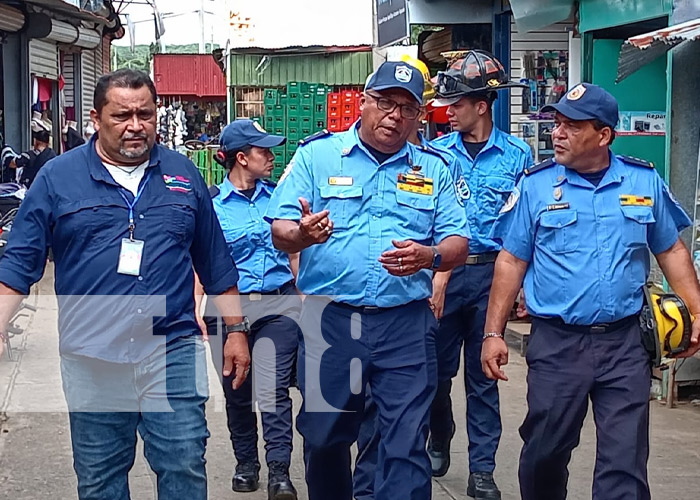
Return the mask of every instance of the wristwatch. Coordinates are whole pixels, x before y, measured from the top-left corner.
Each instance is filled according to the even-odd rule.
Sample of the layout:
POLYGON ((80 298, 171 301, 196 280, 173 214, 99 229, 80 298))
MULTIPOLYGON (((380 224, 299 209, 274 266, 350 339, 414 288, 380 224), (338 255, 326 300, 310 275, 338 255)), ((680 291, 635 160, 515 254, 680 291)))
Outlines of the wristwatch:
POLYGON ((226 325, 225 330, 226 334, 240 332, 248 334, 250 331, 250 325, 248 317, 244 317, 242 322, 237 323, 232 325, 226 325))
POLYGON ((441 259, 442 257, 440 253, 438 252, 437 248, 433 246, 431 249, 433 253, 433 258, 431 268, 432 270, 436 270, 440 267, 441 263, 441 259))

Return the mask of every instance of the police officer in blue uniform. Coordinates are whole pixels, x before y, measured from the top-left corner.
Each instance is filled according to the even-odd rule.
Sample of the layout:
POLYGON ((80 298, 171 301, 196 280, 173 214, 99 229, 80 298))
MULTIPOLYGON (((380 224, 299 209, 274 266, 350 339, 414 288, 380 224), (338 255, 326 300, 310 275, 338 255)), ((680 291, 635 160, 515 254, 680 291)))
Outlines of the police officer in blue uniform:
MULTIPOLYGON (((270 135, 258 123, 243 118, 227 125, 221 134, 220 149, 215 158, 230 171, 221 185, 212 188, 213 204, 231 255, 239 272, 238 286, 244 313, 251 324, 249 342, 253 355, 252 368, 255 374, 257 392, 265 392, 259 387, 274 388, 274 399, 264 409, 260 397, 256 398, 261 407, 262 425, 268 469, 268 499, 273 500, 296 500, 297 494, 289 476, 292 447, 292 404, 289 394, 298 342, 298 317, 302 301, 296 289, 289 255, 273 248, 270 226, 263 218, 275 186, 268 179, 272 172, 274 156, 270 149, 285 144, 285 137, 270 135), (267 349, 262 339, 266 339, 274 349, 267 349)), ((223 378, 229 429, 237 464, 231 487, 237 492, 257 491, 259 484, 259 473, 257 420, 253 405, 253 378, 249 378, 239 389, 233 390, 229 376, 223 378)), ((221 323, 214 318, 215 311, 208 309, 206 316, 210 338, 216 339, 221 323)), ((217 340, 211 344, 215 362, 223 359, 223 343, 217 340)))
POLYGON ((493 477, 495 457, 501 434, 498 387, 495 382, 486 378, 481 368, 480 354, 490 286, 493 277, 494 263, 500 247, 489 235, 498 214, 523 170, 532 164, 531 150, 527 144, 495 127, 492 117, 492 107, 497 90, 512 87, 500 62, 487 52, 474 50, 450 65, 449 71, 439 74, 435 106, 449 106, 447 113, 454 132, 435 140, 434 144, 446 149, 457 158, 461 171, 456 178, 458 191, 464 202, 472 236, 468 260, 451 271, 435 273, 432 303, 440 322, 437 337, 439 383, 431 414, 429 452, 435 477, 445 476, 450 464, 450 442, 456 429, 450 395, 452 380, 458 371, 462 350, 464 354, 464 371, 467 405, 466 423, 469 442, 469 476, 467 494, 478 499, 500 499, 500 494, 493 477))
MULTIPOLYGON (((577 444, 590 399, 597 430, 597 448, 593 487, 593 499, 650 499, 647 477, 650 371, 650 361, 642 344, 638 317, 643 301, 643 289, 649 274, 649 251, 654 254, 671 287, 683 299, 697 319, 700 312, 700 289, 690 256, 678 233, 692 223, 651 164, 642 160, 612 154, 609 149, 618 119, 618 105, 613 96, 598 86, 583 83, 573 88, 559 103, 543 108, 557 112, 553 137, 555 157, 528 169, 503 210, 494 228, 494 236, 503 241, 503 249, 497 260, 485 331, 482 358, 483 368, 488 378, 507 380, 502 368, 508 361, 508 351, 502 336, 509 311, 523 278, 528 310, 532 317, 532 330, 526 358, 528 365, 528 412, 520 431, 524 442, 520 464, 520 487, 523 500, 564 499, 567 493, 568 461, 577 444)), ((692 343, 685 357, 699 350, 700 318, 692 323, 692 343)))
POLYGON ((350 500, 353 496, 350 448, 358 437, 365 401, 365 387, 368 383, 378 410, 379 432, 381 437, 375 483, 376 500, 403 498, 427 500, 431 497, 430 465, 426 450, 429 409, 435 391, 436 367, 434 338, 436 321, 429 306, 432 270, 447 270, 466 258, 468 229, 464 212, 457 200, 451 175, 442 156, 427 148, 413 146, 406 141, 418 118, 424 85, 421 73, 405 63, 386 62, 379 68, 367 84, 362 101, 362 118, 350 131, 339 134, 321 133, 303 142, 273 196, 266 216, 272 221, 273 241, 282 251, 301 252, 298 286, 306 296, 300 321, 303 337, 299 350, 299 383, 305 402, 296 423, 303 438, 309 500, 350 500))
MULTIPOLYGON (((353 488, 355 500, 374 500, 374 482, 377 463, 380 437, 377 416, 377 407, 371 397, 371 392, 368 387, 364 414, 357 441, 357 451, 355 467, 353 478, 353 488)), ((421 63, 408 58, 407 62, 423 73, 425 88, 423 94, 423 103, 421 115, 415 122, 414 128, 407 141, 417 146, 429 147, 436 152, 442 154, 454 179, 456 185, 461 185, 462 179, 461 168, 452 154, 444 148, 431 144, 421 132, 422 121, 425 117, 425 104, 435 96, 434 88, 428 74, 424 73, 428 68, 421 68, 421 63)), ((367 81, 371 80, 371 74, 367 81)))

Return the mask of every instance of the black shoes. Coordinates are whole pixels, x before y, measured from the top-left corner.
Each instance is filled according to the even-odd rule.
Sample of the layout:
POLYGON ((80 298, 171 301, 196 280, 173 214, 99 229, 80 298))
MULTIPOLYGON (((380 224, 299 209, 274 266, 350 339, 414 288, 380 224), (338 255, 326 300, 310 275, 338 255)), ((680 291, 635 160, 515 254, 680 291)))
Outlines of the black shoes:
POLYGON ((456 429, 454 422, 453 421, 451 437, 446 441, 442 441, 434 440, 432 433, 429 439, 427 449, 431 464, 432 474, 433 477, 441 477, 445 476, 449 469, 450 465, 450 447, 451 441, 454 436, 456 429))
POLYGON ((467 491, 467 496, 480 500, 501 500, 501 493, 494 481, 493 474, 484 472, 476 472, 469 475, 467 491))
POLYGON ((289 465, 283 462, 273 461, 268 464, 269 473, 268 486, 268 500, 297 500, 297 493, 293 485, 289 476, 289 465))
POLYGON ((260 464, 257 462, 240 462, 237 466, 232 482, 232 489, 236 492, 253 492, 258 490, 259 486, 259 478, 260 464))

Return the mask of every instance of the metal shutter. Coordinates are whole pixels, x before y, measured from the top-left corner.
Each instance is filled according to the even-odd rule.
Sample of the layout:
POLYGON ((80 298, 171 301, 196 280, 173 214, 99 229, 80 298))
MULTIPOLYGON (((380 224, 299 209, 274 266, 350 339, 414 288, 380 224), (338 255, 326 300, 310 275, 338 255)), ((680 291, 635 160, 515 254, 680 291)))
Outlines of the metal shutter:
POLYGON ((40 77, 57 80, 59 75, 59 64, 58 49, 55 43, 48 41, 33 39, 29 43, 30 73, 33 73, 36 77, 40 77))
POLYGON ((82 80, 82 111, 83 123, 86 124, 90 122, 90 112, 93 108, 94 91, 98 77, 96 63, 95 51, 83 51, 81 54, 82 80))
POLYGON ((74 95, 75 89, 75 76, 74 53, 63 53, 63 65, 62 74, 64 78, 65 84, 63 91, 65 98, 65 107, 75 107, 75 101, 74 95))

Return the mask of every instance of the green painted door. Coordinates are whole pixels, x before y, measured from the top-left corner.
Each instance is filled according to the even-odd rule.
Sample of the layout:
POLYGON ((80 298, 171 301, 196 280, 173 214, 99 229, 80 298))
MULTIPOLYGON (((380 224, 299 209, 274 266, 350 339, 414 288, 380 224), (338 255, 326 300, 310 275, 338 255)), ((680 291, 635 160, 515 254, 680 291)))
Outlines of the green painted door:
MULTIPOLYGON (((618 84, 615 83, 617 72, 617 62, 622 40, 597 39, 593 41, 593 54, 592 83, 602 86, 616 97, 621 112, 630 111, 665 112, 667 105, 667 96, 666 57, 662 57, 644 67, 618 84)), ((665 176, 665 145, 666 141, 664 136, 618 136, 611 147, 615 153, 637 157, 653 162, 661 176, 665 176)))

